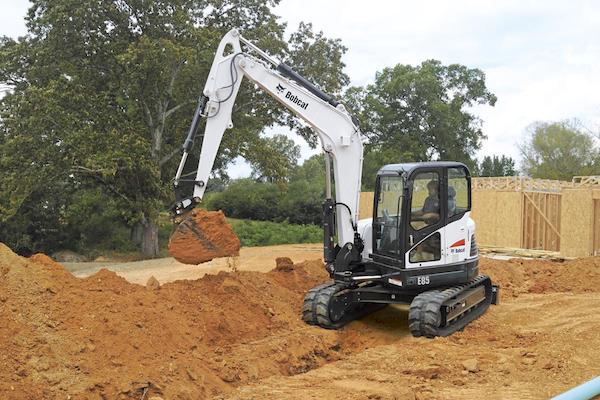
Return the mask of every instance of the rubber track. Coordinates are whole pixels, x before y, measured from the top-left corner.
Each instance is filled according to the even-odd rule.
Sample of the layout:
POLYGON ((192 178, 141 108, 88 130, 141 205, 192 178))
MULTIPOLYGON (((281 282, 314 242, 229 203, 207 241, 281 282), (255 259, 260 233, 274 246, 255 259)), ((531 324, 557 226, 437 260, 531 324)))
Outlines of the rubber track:
POLYGON ((302 320, 307 323, 311 325, 318 325, 317 315, 316 308, 317 303, 315 299, 318 293, 322 290, 328 287, 334 286, 335 282, 331 281, 315 287, 309 290, 306 294, 304 298, 302 310, 302 320))
POLYGON ((451 287, 443 290, 433 290, 421 293, 414 298, 410 306, 409 315, 409 328, 412 334, 417 337, 424 336, 431 338, 438 336, 447 336, 461 329, 485 312, 491 303, 491 282, 490 278, 484 275, 480 275, 468 283, 451 287), (460 318, 454 321, 449 325, 441 327, 442 319, 441 310, 443 303, 455 297, 465 290, 481 285, 482 284, 487 285, 486 294, 486 299, 476 307, 468 311, 460 318))
POLYGON ((340 285, 333 285, 322 289, 316 293, 315 302, 314 300, 317 324, 322 327, 328 329, 337 329, 343 326, 350 321, 347 320, 347 315, 344 315, 339 321, 332 321, 329 310, 329 303, 336 293, 344 289, 344 286, 340 285))
POLYGON ((424 292, 416 296, 410 304, 408 321, 409 329, 413 336, 418 337, 424 335, 422 327, 423 325, 421 322, 423 309, 426 304, 430 303, 433 299, 433 294, 438 294, 441 292, 438 290, 434 290, 430 291, 424 292))
POLYGON ((387 304, 356 304, 354 308, 346 311, 342 317, 336 321, 332 321, 329 310, 329 306, 332 298, 338 293, 345 289, 347 285, 341 284, 337 284, 332 281, 316 287, 308 291, 305 296, 302 311, 302 319, 307 323, 311 325, 317 325, 326 329, 338 329, 353 321, 378 310, 385 307, 387 304))

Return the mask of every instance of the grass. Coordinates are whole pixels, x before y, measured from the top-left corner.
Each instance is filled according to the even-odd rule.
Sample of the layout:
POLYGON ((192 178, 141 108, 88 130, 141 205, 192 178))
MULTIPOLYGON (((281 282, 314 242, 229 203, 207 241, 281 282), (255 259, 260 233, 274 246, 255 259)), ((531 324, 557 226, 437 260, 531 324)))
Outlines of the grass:
POLYGON ((316 243, 322 241, 322 228, 315 225, 302 225, 290 224, 286 222, 255 221, 235 219, 229 218, 228 220, 236 234, 240 239, 242 246, 263 246, 283 244, 306 243, 316 243))

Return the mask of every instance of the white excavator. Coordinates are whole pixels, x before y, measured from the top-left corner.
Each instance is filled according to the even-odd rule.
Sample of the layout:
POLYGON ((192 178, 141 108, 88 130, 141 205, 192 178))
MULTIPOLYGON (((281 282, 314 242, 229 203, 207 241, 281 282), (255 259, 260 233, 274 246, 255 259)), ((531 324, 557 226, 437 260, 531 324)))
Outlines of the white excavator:
POLYGON ((372 218, 357 221, 363 156, 363 145, 358 123, 340 102, 318 88, 287 65, 276 60, 254 45, 234 29, 224 36, 220 43, 183 148, 183 154, 174 181, 177 198, 173 211, 175 215, 183 215, 201 202, 225 130, 232 128, 232 111, 243 77, 247 78, 311 126, 318 137, 325 155, 326 195, 323 205, 324 263, 331 280, 308 291, 302 309, 302 318, 307 323, 329 329, 337 329, 354 320, 390 304, 409 304, 409 330, 415 336, 446 336, 464 327, 498 301, 499 290, 487 276, 478 274, 479 255, 475 240, 475 224, 470 217, 471 203, 471 180, 468 168, 459 162, 430 162, 383 165, 377 174, 372 218), (182 175, 201 118, 207 119, 195 179, 183 179, 182 175), (179 188, 181 183, 192 181, 194 188, 192 196, 181 196, 179 188))

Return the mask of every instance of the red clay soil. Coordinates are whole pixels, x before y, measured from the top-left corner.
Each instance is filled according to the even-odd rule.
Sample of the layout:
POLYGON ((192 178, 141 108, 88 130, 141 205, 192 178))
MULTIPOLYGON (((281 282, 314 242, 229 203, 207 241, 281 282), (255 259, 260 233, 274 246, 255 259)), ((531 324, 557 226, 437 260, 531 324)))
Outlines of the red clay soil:
POLYGON ((414 399, 481 398, 497 389, 508 394, 514 382, 519 391, 535 384, 534 396, 510 395, 501 398, 546 398, 594 375, 588 376, 597 359, 594 351, 600 344, 594 312, 600 278, 600 257, 560 263, 545 261, 507 261, 482 260, 482 270, 503 286, 502 293, 506 301, 453 337, 432 340, 411 338, 406 329, 406 312, 391 307, 336 332, 307 326, 299 318, 304 291, 328 279, 320 260, 293 264, 283 257, 272 272, 222 272, 191 281, 178 281, 161 285, 151 279, 147 287, 130 283, 107 269, 80 280, 45 255, 21 258, 0 242, 0 399, 149 399, 154 395, 165 399, 248 398, 259 399, 288 398, 414 399), (476 357, 479 372, 465 372, 462 363, 466 357, 476 357), (581 298, 583 293, 587 307, 581 307, 581 298))
POLYGON ((45 255, 36 255, 28 259, 17 256, 0 242, 0 399, 48 399, 59 398, 86 399, 123 398, 140 399, 144 393, 161 395, 168 399, 190 399, 209 398, 218 393, 225 393, 241 382, 275 374, 293 374, 313 368, 335 357, 336 336, 302 332, 306 327, 298 317, 304 292, 326 278, 321 261, 300 263, 285 271, 221 273, 193 281, 179 281, 162 285, 157 291, 129 283, 111 271, 103 270, 85 279, 78 279, 45 255), (265 338, 279 333, 283 339, 260 342, 265 338))
POLYGON ((183 217, 182 221, 178 223, 170 239, 168 246, 169 253, 176 259, 181 262, 187 264, 198 264, 209 261, 215 258, 239 255, 240 243, 239 239, 234 233, 232 228, 226 220, 222 211, 208 211, 201 209, 194 209, 183 217))
POLYGON ((527 260, 515 258, 506 261, 483 258, 480 262, 480 273, 488 274, 492 279, 494 283, 501 285, 501 297, 515 298, 524 293, 535 293, 539 294, 561 292, 583 293, 600 291, 600 257, 588 257, 569 261, 555 260, 527 260))
POLYGON ((595 349, 600 348, 600 315, 596 312, 600 307, 600 257, 565 262, 512 260, 508 261, 481 259, 481 270, 504 286, 500 305, 491 307, 486 314, 450 337, 431 339, 411 337, 408 331, 406 308, 388 307, 377 313, 353 323, 339 332, 345 356, 340 360, 296 376, 275 376, 256 382, 250 382, 218 398, 231 400, 248 399, 257 400, 280 399, 306 400, 323 399, 365 400, 369 399, 402 400, 457 400, 462 399, 521 400, 548 399, 598 375, 600 355, 595 349))

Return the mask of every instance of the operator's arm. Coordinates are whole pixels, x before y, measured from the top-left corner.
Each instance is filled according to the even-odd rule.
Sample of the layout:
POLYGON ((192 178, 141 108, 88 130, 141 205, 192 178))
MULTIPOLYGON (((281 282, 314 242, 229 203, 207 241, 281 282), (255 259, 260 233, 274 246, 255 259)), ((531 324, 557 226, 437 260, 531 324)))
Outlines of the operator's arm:
POLYGON ((429 225, 438 221, 440 217, 439 200, 431 195, 425 199, 423 206, 421 210, 416 210, 411 212, 411 221, 422 221, 429 225))

